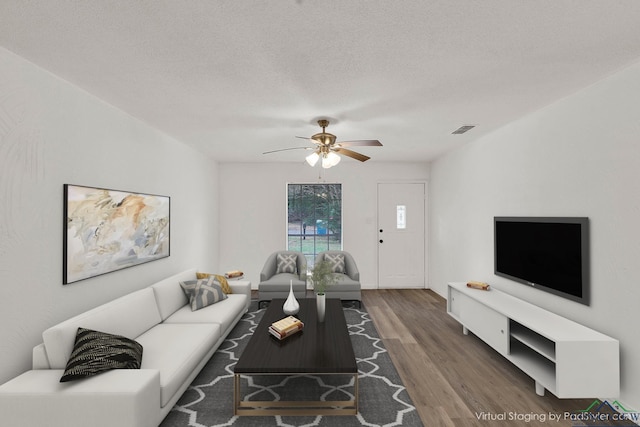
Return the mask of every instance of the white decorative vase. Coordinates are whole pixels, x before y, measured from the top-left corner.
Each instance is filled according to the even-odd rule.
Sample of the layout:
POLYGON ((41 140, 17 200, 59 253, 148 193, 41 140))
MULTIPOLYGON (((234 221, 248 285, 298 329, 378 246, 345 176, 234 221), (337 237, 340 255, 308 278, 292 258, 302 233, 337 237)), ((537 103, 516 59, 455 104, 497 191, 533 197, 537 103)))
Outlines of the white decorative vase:
POLYGON ((326 299, 326 295, 324 294, 317 294, 316 296, 317 312, 318 318, 318 322, 322 323, 325 319, 326 299))
POLYGON ((294 295, 292 284, 292 281, 290 281, 290 291, 288 297, 283 305, 283 310, 284 314, 289 315, 294 315, 298 313, 299 309, 299 304, 294 295))

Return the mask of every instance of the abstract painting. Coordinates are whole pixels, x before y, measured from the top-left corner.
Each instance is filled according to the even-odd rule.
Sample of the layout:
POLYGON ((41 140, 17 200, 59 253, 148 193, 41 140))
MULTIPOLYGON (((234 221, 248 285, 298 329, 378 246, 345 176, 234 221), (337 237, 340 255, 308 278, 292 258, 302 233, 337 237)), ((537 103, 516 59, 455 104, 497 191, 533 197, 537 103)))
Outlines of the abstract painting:
POLYGON ((64 189, 64 214, 65 218, 63 252, 63 283, 67 284, 166 257, 170 255, 170 197, 65 184, 64 189))

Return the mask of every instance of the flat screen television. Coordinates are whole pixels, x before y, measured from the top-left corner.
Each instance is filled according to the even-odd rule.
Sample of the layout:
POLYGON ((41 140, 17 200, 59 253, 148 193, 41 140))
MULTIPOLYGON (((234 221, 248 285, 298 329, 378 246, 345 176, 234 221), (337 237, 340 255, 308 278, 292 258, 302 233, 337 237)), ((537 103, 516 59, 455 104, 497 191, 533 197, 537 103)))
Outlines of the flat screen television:
POLYGON ((495 274, 589 306, 589 233, 588 218, 584 217, 494 217, 495 274))

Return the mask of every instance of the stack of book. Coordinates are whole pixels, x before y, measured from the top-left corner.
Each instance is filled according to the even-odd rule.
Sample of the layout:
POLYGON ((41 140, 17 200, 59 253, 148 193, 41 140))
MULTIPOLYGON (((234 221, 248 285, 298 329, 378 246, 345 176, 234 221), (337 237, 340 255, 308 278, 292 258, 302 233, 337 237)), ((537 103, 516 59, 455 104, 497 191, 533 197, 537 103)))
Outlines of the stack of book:
POLYGON ((280 340, 292 335, 302 330, 304 326, 303 322, 293 316, 289 316, 278 321, 273 323, 269 328, 269 332, 275 337, 280 340))
POLYGON ((476 281, 471 281, 467 282, 467 287, 477 289, 484 290, 488 290, 490 289, 490 285, 484 282, 476 281))
POLYGON ((238 270, 233 270, 225 273, 224 276, 228 279, 239 279, 243 278, 244 275, 242 271, 238 270))

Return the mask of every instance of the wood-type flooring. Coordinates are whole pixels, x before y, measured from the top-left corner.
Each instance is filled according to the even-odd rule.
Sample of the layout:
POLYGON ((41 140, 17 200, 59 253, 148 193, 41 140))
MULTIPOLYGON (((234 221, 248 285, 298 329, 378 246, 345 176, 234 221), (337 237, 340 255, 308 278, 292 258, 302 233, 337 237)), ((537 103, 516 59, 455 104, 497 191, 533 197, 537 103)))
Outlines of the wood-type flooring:
POLYGON ((597 421, 592 418, 585 421, 585 414, 580 412, 594 403, 595 399, 559 399, 547 392, 541 397, 535 393, 534 381, 473 334, 463 335, 461 325, 446 313, 446 300, 431 290, 418 289, 414 290, 363 290, 363 303, 374 323, 426 427, 444 426, 584 426, 635 425, 628 421, 613 420, 618 415, 608 410, 597 412, 594 408, 590 413, 601 417, 597 421))

